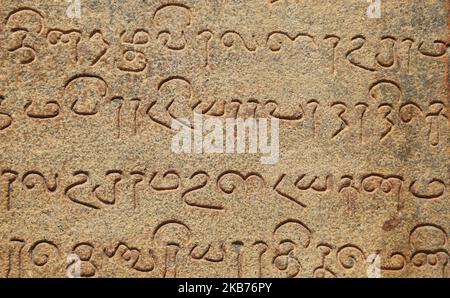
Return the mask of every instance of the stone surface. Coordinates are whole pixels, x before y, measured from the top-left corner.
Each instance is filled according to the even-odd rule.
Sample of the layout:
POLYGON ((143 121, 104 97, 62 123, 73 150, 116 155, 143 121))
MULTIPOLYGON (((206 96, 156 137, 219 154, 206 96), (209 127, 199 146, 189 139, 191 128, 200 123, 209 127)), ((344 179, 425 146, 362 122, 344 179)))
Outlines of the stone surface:
POLYGON ((364 0, 329 1, 321 0, 100 1, 81 0, 79 15, 75 1, 0 1, 0 277, 66 276, 99 277, 122 276, 145 277, 348 277, 449 277, 450 189, 449 163, 448 62, 448 2, 444 0, 382 0, 380 19, 364 0), (257 118, 279 119, 279 160, 273 164, 262 164, 261 154, 173 153, 171 145, 175 132, 170 128, 174 118, 193 119, 194 111, 206 118, 257 118))

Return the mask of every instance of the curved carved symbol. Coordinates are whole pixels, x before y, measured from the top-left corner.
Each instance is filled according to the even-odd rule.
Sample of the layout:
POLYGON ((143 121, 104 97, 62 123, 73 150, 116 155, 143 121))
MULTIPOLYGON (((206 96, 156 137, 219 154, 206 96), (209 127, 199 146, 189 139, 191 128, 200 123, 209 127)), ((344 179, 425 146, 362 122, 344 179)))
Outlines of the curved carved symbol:
MULTIPOLYGON (((242 112, 240 113, 240 117, 245 119, 252 118, 269 118, 265 116, 260 117, 257 113, 258 107, 261 107, 261 103, 256 99, 248 99, 247 101, 242 104, 242 112)), ((276 118, 280 119, 285 118, 285 120, 290 120, 291 115, 285 115, 290 113, 283 114, 278 112, 278 103, 270 100, 265 103, 266 104, 269 102, 274 102, 275 106, 273 110, 269 112, 269 115, 276 118)), ((293 121, 297 120, 296 118, 298 115, 296 110, 293 114, 292 119, 293 121)), ((301 118, 303 117, 303 113, 300 117, 301 118)), ((232 99, 232 103, 234 100, 236 99, 232 99)), ((301 106, 299 103, 300 108, 301 110, 301 106)), ((261 119, 260 122, 261 124, 261 119)))
POLYGON ((182 118, 187 118, 187 115, 192 114, 193 96, 193 92, 191 83, 183 77, 176 76, 174 77, 170 77, 160 82, 158 89, 160 97, 158 100, 151 103, 146 112, 151 120, 169 129, 171 129, 173 121, 177 121, 182 125, 188 126, 192 128, 190 125, 176 120, 182 118))
MULTIPOLYGON (((228 101, 221 99, 220 100, 206 101, 199 100, 192 106, 192 110, 199 114, 212 116, 215 117, 220 117, 236 119, 239 118, 247 119, 252 118, 269 118, 270 116, 275 118, 289 120, 295 120, 299 112, 295 111, 293 116, 289 115, 284 115, 278 111, 278 103, 272 100, 268 100, 263 104, 256 99, 250 99, 246 101, 242 101, 238 99, 232 99, 228 101), (273 107, 270 111, 266 107, 273 107)), ((301 114, 299 118, 303 118, 301 114)))
POLYGON ((341 39, 339 36, 333 35, 326 35, 324 38, 325 41, 331 40, 332 49, 332 53, 331 60, 332 61, 331 66, 331 73, 334 75, 336 75, 337 70, 336 66, 337 62, 336 59, 336 49, 341 39))
POLYGON ((92 186, 91 178, 89 172, 83 171, 77 171, 72 175, 78 179, 65 188, 64 193, 71 201, 84 206, 95 209, 100 209, 98 202, 108 205, 112 205, 116 203, 118 195, 117 192, 117 185, 122 179, 123 173, 120 171, 111 170, 106 172, 106 177, 112 181, 104 185, 96 184, 92 186))
POLYGON ((405 256, 401 253, 393 253, 389 256, 389 260, 383 262, 380 269, 384 271, 400 271, 404 270, 407 263, 407 260, 405 256))
POLYGON ((42 240, 35 243, 29 248, 30 257, 34 265, 41 267, 47 265, 50 261, 50 257, 51 252, 48 250, 50 250, 54 251, 57 256, 60 257, 60 254, 58 246, 52 242, 46 240, 42 240))
POLYGON ((418 181, 416 180, 412 181, 409 187, 409 191, 416 197, 422 199, 436 199, 441 197, 444 193, 446 189, 446 185, 445 184, 442 180, 438 179, 432 179, 428 181, 427 182, 425 187, 424 187, 422 181, 419 181, 420 184, 422 184, 417 187, 418 181))
MULTIPOLYGON (((282 174, 275 183, 273 187, 273 191, 274 189, 278 194, 287 199, 304 208, 308 207, 304 204, 304 203, 300 201, 292 195, 288 194, 285 190, 280 190, 280 188, 284 182, 282 181, 286 181, 284 179, 286 176, 286 174, 282 174)), ((296 187, 294 181, 290 186, 292 188, 296 187)))
POLYGON ((364 117, 369 107, 369 105, 363 102, 360 102, 354 105, 356 109, 361 109, 359 120, 359 138, 361 143, 364 143, 364 117))
POLYGON ((84 171, 78 171, 73 174, 74 177, 81 177, 75 182, 74 182, 65 188, 64 193, 65 197, 66 196, 72 201, 78 204, 80 204, 87 207, 95 209, 99 209, 100 208, 92 203, 91 203, 83 201, 78 198, 79 196, 79 191, 76 191, 75 188, 78 188, 84 185, 88 182, 90 178, 90 174, 88 172, 84 171), (77 194, 76 196, 72 193, 76 192, 77 194))
POLYGON ((74 58, 72 62, 77 63, 79 58, 78 55, 78 45, 81 39, 81 31, 77 30, 66 30, 54 29, 50 29, 47 34, 47 40, 51 46, 56 46, 61 44, 68 45, 72 47, 72 55, 74 58))
MULTIPOLYGON (((122 111, 125 105, 125 109, 131 105, 132 113, 132 123, 130 123, 133 135, 137 135, 138 123, 138 111, 141 105, 141 99, 139 98, 125 99, 120 96, 114 96, 109 100, 112 106, 116 108, 117 110, 116 114, 114 118, 117 131, 116 137, 119 139, 121 136, 122 127, 123 123, 121 122, 129 122, 131 121, 122 121, 123 116, 122 111)), ((126 111, 124 114, 129 115, 126 111)), ((125 128, 128 125, 124 125, 125 128)))
POLYGON ((446 55, 447 51, 447 44, 443 41, 439 40, 435 40, 432 44, 433 46, 428 49, 423 49, 425 44, 425 42, 421 42, 419 45, 418 49, 421 54, 425 56, 437 58, 446 55))
POLYGON ((22 255, 22 251, 25 245, 25 241, 21 239, 15 238, 10 239, 10 241, 12 247, 8 247, 8 263, 6 271, 6 278, 20 278, 22 274, 23 264, 22 255))
POLYGON ((407 102, 400 107, 399 112, 399 116, 402 122, 406 123, 410 123, 415 117, 423 116, 423 112, 421 108, 416 104, 412 102, 407 102))
POLYGON ((117 138, 119 139, 121 135, 121 112, 124 101, 125 101, 123 97, 119 96, 116 96, 112 98, 111 97, 110 101, 113 106, 117 106, 117 112, 115 118, 116 125, 117 131, 117 138))
POLYGON ((426 119, 429 123, 429 133, 428 135, 429 143, 434 147, 439 145, 441 141, 441 119, 448 123, 448 117, 446 113, 447 108, 445 104, 439 101, 435 101, 430 104, 429 109, 430 112, 426 115, 426 119))
POLYGON ((321 185, 318 183, 320 178, 319 176, 314 175, 310 181, 305 183, 304 178, 308 176, 305 174, 301 174, 297 179, 294 184, 299 190, 308 190, 310 189, 317 192, 325 192, 333 187, 333 179, 332 175, 327 175, 324 180, 324 183, 321 185))
POLYGON ((57 182, 58 174, 54 174, 53 182, 47 180, 44 175, 40 172, 36 171, 30 171, 25 173, 24 173, 22 177, 22 182, 27 189, 31 190, 35 188, 38 183, 39 185, 39 180, 41 180, 43 187, 44 185, 44 190, 51 192, 55 192, 57 188, 57 182))
POLYGON ((80 64, 86 63, 90 66, 94 67, 101 61, 106 61, 108 51, 110 45, 108 41, 104 38, 103 33, 99 30, 95 30, 90 33, 88 40, 80 43, 80 64))
POLYGON ((8 212, 11 208, 11 207, 12 185, 17 178, 18 177, 18 173, 14 171, 10 170, 3 170, 0 177, 6 177, 6 186, 3 186, 3 180, 2 182, 1 180, 2 184, 0 184, 3 188, 6 188, 6 191, 3 191, 4 195, 1 199, 4 201, 5 208, 8 212))
POLYGON ((180 251, 189 243, 191 236, 191 231, 189 227, 183 223, 179 221, 174 220, 165 222, 156 227, 153 233, 153 239, 156 244, 163 245, 164 251, 164 256, 163 258, 164 262, 163 267, 163 277, 177 277, 177 261, 180 256, 179 255, 180 251))
POLYGON ((44 16, 37 10, 29 8, 19 8, 9 13, 6 19, 6 29, 12 34, 8 40, 8 45, 7 50, 15 55, 20 64, 29 64, 36 60, 37 49, 35 47, 35 40, 44 30, 44 16))
POLYGON ((222 205, 212 204, 208 202, 204 202, 205 200, 208 201, 208 199, 203 198, 199 198, 195 193, 206 187, 210 179, 209 175, 203 171, 198 171, 191 175, 190 180, 194 180, 200 181, 196 185, 191 187, 183 192, 181 196, 185 203, 190 206, 198 208, 214 210, 223 210, 224 208, 222 205), (192 195, 194 197, 189 197, 188 195, 192 195))
POLYGON ((133 194, 133 208, 135 209, 139 209, 140 203, 140 201, 137 195, 137 185, 144 181, 145 176, 145 173, 143 172, 137 171, 133 171, 129 174, 132 176, 133 180, 133 184, 132 188, 133 194))
POLYGON ((401 193, 402 193, 403 179, 402 177, 393 175, 389 176, 385 176, 381 174, 370 174, 362 178, 361 182, 361 186, 362 190, 368 193, 375 193, 379 191, 386 194, 393 193, 396 198, 397 207, 394 214, 392 218, 386 221, 383 226, 383 230, 389 231, 393 229, 399 225, 402 219, 402 211, 404 206, 404 202, 401 193))
POLYGON ((203 66, 203 67, 207 67, 209 66, 209 62, 210 46, 209 44, 211 40, 213 37, 213 33, 209 30, 203 30, 199 32, 197 38, 200 40, 204 40, 205 44, 205 52, 204 57, 205 62, 203 66))
MULTIPOLYGON (((303 119, 305 115, 305 112, 301 104, 298 104, 298 108, 293 111, 292 110, 291 108, 287 107, 283 109, 276 101, 272 100, 269 100, 264 103, 264 108, 269 107, 267 108, 271 108, 269 111, 269 115, 273 117, 281 120, 290 121, 298 121, 303 119), (284 113, 281 111, 285 109, 284 113)), ((256 104, 258 104, 257 101, 256 104)))
POLYGON ((402 47, 405 42, 407 44, 406 55, 406 62, 402 63, 402 65, 405 69, 406 67, 406 73, 409 74, 410 74, 411 65, 412 59, 411 60, 412 52, 412 48, 415 41, 413 39, 409 38, 405 38, 401 40, 401 45, 402 47))
POLYGON ((393 128, 395 125, 395 123, 393 119, 389 117, 392 114, 393 108, 391 104, 383 104, 379 105, 378 110, 383 113, 383 117, 385 121, 385 125, 386 127, 383 132, 382 132, 380 137, 380 141, 382 141, 392 133, 393 128))
POLYGON ((359 35, 354 37, 350 40, 353 42, 356 41, 357 45, 346 53, 346 59, 353 65, 364 70, 372 72, 376 71, 377 70, 369 66, 363 65, 362 62, 356 60, 355 57, 359 56, 356 53, 363 48, 366 42, 367 41, 365 37, 361 35, 359 35))
POLYGON ((224 32, 221 37, 222 42, 225 47, 230 49, 234 46, 238 46, 238 40, 240 45, 245 49, 250 52, 255 52, 256 50, 256 46, 251 46, 247 45, 247 44, 242 36, 242 35, 235 31, 230 30, 225 32, 224 32))
POLYGON ((126 48, 122 51, 121 60, 117 65, 118 69, 122 71, 131 72, 137 73, 145 70, 148 64, 148 59, 143 51, 145 46, 149 44, 150 37, 148 32, 144 29, 141 29, 130 32, 124 31, 121 35, 121 42, 126 48))
POLYGON ((236 277, 238 278, 242 278, 243 276, 243 250, 245 249, 245 245, 242 241, 236 240, 238 241, 233 241, 231 244, 231 253, 233 256, 234 263, 236 267, 236 277))
POLYGON ((231 194, 235 192, 239 184, 243 186, 242 190, 247 191, 251 190, 247 183, 251 184, 256 183, 260 188, 265 186, 265 180, 260 174, 256 173, 252 173, 244 174, 237 171, 227 171, 218 176, 217 181, 217 185, 220 191, 226 194, 231 194))
POLYGON ((205 243, 197 244, 199 243, 194 244, 189 254, 192 258, 198 260, 202 259, 211 262, 215 263, 222 262, 225 257, 225 248, 223 242, 211 243, 203 244, 205 243))
POLYGON ((168 50, 179 51, 185 49, 187 43, 185 35, 185 30, 191 25, 192 17, 189 7, 183 4, 166 4, 157 9, 153 17, 156 28, 160 28, 157 38, 168 50))
POLYGON ((310 126, 312 127, 313 137, 315 138, 317 137, 318 125, 319 127, 318 123, 316 114, 320 104, 316 99, 312 99, 307 102, 307 106, 312 106, 311 113, 311 124, 310 126))
POLYGON ((75 114, 86 116, 98 114, 98 104, 105 99, 108 93, 108 85, 103 78, 95 75, 83 74, 81 75, 77 75, 71 78, 65 85, 66 99, 67 97, 71 105, 71 109, 75 114))
MULTIPOLYGON (((13 119, 11 115, 5 112, 1 112, 0 110, 0 131, 4 130, 9 127, 11 126, 13 119)), ((3 96, 0 95, 0 107, 4 100, 5 100, 3 96)))
POLYGON ((357 270, 363 272, 366 266, 366 258, 364 253, 359 247, 349 244, 340 248, 337 253, 337 258, 339 265, 343 267, 346 270, 357 270))
POLYGON ((112 181, 111 185, 108 187, 106 187, 102 185, 96 184, 93 188, 93 193, 98 200, 105 204, 109 205, 113 205, 116 203, 118 195, 117 194, 117 184, 122 180, 123 176, 123 172, 121 171, 116 170, 106 171, 106 177, 111 179, 112 181))
POLYGON ((395 47, 397 39, 393 37, 387 36, 381 38, 381 45, 388 49, 386 49, 386 53, 377 53, 375 57, 378 64, 383 67, 385 68, 389 68, 393 67, 396 61, 397 54, 396 51, 395 47), (384 45, 387 43, 387 46, 384 45))
POLYGON ((288 219, 277 225, 273 232, 273 236, 276 244, 276 253, 272 261, 273 265, 280 271, 285 273, 289 277, 297 277, 301 269, 303 268, 299 259, 299 250, 302 248, 307 248, 311 241, 311 230, 299 220, 292 219, 288 219))
POLYGON ((128 268, 133 269, 140 272, 150 272, 154 270, 155 264, 155 257, 152 250, 144 251, 134 247, 129 247, 126 243, 120 242, 113 249, 104 248, 104 253, 110 258, 116 257, 121 261, 125 262, 128 268))
POLYGON ((145 46, 149 44, 150 42, 150 36, 147 30, 143 29, 136 29, 138 30, 130 31, 123 31, 121 34, 120 39, 122 44, 129 46, 145 46))
POLYGON ((311 35, 307 33, 300 33, 295 35, 291 35, 288 33, 280 31, 270 32, 267 38, 266 43, 269 48, 272 52, 278 52, 280 51, 285 40, 289 41, 292 43, 296 42, 302 39, 305 39, 312 43, 316 49, 318 47, 316 43, 315 38, 311 35))
POLYGON ((60 106, 58 102, 53 100, 47 101, 43 104, 42 104, 40 100, 36 102, 32 100, 29 100, 24 107, 24 111, 25 111, 27 116, 31 118, 40 119, 48 119, 53 118, 58 116, 60 112, 60 106))
POLYGON ((258 278, 262 278, 263 276, 263 255, 268 251, 269 247, 267 243, 263 241, 257 241, 253 243, 252 247, 256 249, 257 253, 258 270, 257 275, 258 278))
POLYGON ((410 245, 414 250, 411 256, 411 262, 416 267, 421 267, 427 265, 438 268, 443 277, 447 277, 446 275, 448 264, 449 266, 450 255, 446 248, 448 243, 448 234, 442 227, 432 224, 421 224, 415 227, 414 227, 410 234, 410 245))
POLYGON ((369 95, 374 101, 379 102, 378 109, 383 115, 385 126, 386 127, 381 134, 380 141, 382 141, 391 134, 394 128, 395 124, 394 120, 390 116, 394 109, 394 105, 400 104, 403 97, 403 93, 401 88, 399 84, 393 81, 384 79, 375 82, 370 86, 369 91, 369 95))
POLYGON ((152 176, 149 181, 149 184, 153 190, 160 192, 169 191, 173 191, 179 189, 181 184, 181 178, 179 174, 174 170, 170 170, 165 172, 162 174, 162 179, 159 178, 158 172, 153 173, 152 176))
POLYGON ((320 266, 316 268, 315 268, 313 273, 314 277, 319 278, 337 277, 336 273, 327 267, 326 263, 326 259, 328 255, 330 255, 334 247, 332 245, 326 244, 321 244, 317 245, 317 247, 320 251, 322 258, 322 262, 320 266))
MULTIPOLYGON (((79 257, 80 262, 80 277, 91 277, 95 276, 97 270, 97 266, 95 264, 92 259, 94 252, 94 246, 89 243, 83 242, 74 246, 72 250, 74 254, 79 257)), ((68 264, 67 269, 70 273, 70 267, 75 264, 68 264)))
POLYGON ((380 103, 388 103, 393 104, 400 103, 403 97, 403 92, 401 87, 396 81, 383 79, 376 81, 370 86, 369 91, 369 96, 374 100, 380 103))
POLYGON ((339 118, 340 122, 339 128, 334 132, 332 134, 332 139, 334 139, 336 137, 341 133, 347 128, 349 127, 349 122, 344 116, 346 113, 348 109, 344 102, 336 102, 331 105, 331 107, 335 108, 335 106, 338 110, 337 117, 339 118))
POLYGON ((351 216, 355 214, 356 206, 356 200, 358 199, 359 191, 357 187, 355 186, 355 182, 353 176, 347 175, 341 177, 340 187, 339 185, 338 191, 342 196, 344 199, 347 206, 347 211, 349 214, 351 216))

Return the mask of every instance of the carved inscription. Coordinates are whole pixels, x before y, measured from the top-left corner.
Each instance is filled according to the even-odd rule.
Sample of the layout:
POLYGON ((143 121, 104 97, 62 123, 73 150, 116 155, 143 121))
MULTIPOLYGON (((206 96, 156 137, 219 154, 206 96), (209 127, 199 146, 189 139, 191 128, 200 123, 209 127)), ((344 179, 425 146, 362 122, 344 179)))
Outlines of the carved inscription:
POLYGON ((450 200, 448 34, 448 4, 444 1, 401 0, 384 3, 381 18, 370 18, 366 3, 278 0, 218 1, 123 1, 119 4, 98 2, 95 6, 83 4, 76 19, 70 16, 66 1, 21 4, 16 1, 4 0, 0 17, 0 278, 39 277, 286 277, 435 277, 450 278, 450 200), (267 148, 267 121, 280 123, 270 134, 279 147, 279 160, 272 164, 262 164, 254 143, 267 148), (188 133, 190 150, 173 150, 177 128, 188 133), (222 141, 218 150, 206 150, 212 139, 222 141), (253 129, 247 124, 257 120, 266 124, 253 129), (239 152, 239 136, 248 141, 239 152))

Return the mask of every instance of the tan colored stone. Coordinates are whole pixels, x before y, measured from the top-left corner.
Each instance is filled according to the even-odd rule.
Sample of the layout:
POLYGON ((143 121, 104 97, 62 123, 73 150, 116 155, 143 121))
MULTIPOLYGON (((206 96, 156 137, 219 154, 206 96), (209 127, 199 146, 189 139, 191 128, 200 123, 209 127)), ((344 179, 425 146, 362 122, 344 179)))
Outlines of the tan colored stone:
POLYGON ((381 0, 381 18, 367 16, 369 2, 361 0, 331 1, 320 0, 124 1, 80 0, 80 15, 65 1, 0 1, 0 277, 75 276, 79 263, 82 277, 132 276, 137 277, 317 277, 321 276, 450 277, 450 201, 448 83, 448 2, 444 0, 381 0), (257 118, 280 119, 280 155, 277 164, 261 164, 261 154, 176 154, 170 149, 174 132, 170 128, 174 118, 193 119, 195 111, 205 118, 257 118))

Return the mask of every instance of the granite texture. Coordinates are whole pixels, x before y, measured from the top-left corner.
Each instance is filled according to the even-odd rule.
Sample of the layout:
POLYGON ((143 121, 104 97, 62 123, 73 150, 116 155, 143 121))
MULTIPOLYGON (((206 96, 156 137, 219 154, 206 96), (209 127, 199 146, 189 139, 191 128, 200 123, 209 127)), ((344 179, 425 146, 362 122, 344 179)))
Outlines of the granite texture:
POLYGON ((381 0, 381 18, 368 15, 369 2, 360 0, 333 1, 319 0, 216 0, 130 1, 81 0, 79 15, 75 1, 0 1, 0 277, 10 277, 450 277, 450 209, 448 65, 448 0, 381 0), (260 153, 174 153, 170 147, 175 132, 170 127, 175 118, 193 119, 195 112, 206 119, 251 118, 279 119, 279 160, 273 164, 261 164, 260 153))

